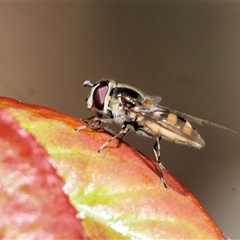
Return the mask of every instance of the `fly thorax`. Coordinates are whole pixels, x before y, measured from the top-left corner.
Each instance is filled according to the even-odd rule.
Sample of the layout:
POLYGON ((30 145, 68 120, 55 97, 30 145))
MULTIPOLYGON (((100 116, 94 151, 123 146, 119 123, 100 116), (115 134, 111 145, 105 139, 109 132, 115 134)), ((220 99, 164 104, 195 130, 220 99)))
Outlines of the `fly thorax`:
POLYGON ((125 112, 123 108, 123 104, 120 102, 118 98, 113 98, 109 101, 109 105, 108 110, 111 111, 113 118, 114 121, 119 123, 124 121, 126 120, 126 116, 125 112))
POLYGON ((134 112, 130 110, 125 112, 127 113, 126 114, 127 118, 131 120, 132 121, 136 121, 137 117, 137 114, 134 112))

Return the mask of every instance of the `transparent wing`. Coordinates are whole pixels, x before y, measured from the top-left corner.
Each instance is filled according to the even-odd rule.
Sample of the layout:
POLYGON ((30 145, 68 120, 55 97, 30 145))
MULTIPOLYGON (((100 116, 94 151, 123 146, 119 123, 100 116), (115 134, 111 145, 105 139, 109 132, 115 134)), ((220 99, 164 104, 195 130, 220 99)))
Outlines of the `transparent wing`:
POLYGON ((185 144, 197 148, 202 148, 205 144, 204 140, 201 137, 197 130, 195 130, 187 120, 178 114, 174 113, 167 108, 163 107, 155 107, 147 108, 142 105, 138 105, 140 106, 135 106, 128 109, 129 115, 133 117, 140 128, 140 131, 145 132, 148 136, 157 137, 161 137, 167 140, 182 144, 185 144))
POLYGON ((175 114, 176 115, 178 119, 180 119, 191 122, 194 122, 202 126, 205 125, 211 126, 223 129, 236 133, 237 132, 233 130, 224 126, 202 119, 189 115, 185 113, 180 112, 172 109, 159 105, 152 108, 148 108, 144 106, 138 106, 136 110, 135 108, 135 112, 137 110, 138 113, 142 113, 141 112, 146 114, 146 113, 150 114, 151 112, 152 117, 150 118, 154 118, 153 113, 160 112, 164 113, 165 115, 171 113, 175 114))
POLYGON ((151 99, 154 105, 158 105, 162 100, 163 99, 159 96, 150 96, 151 99))

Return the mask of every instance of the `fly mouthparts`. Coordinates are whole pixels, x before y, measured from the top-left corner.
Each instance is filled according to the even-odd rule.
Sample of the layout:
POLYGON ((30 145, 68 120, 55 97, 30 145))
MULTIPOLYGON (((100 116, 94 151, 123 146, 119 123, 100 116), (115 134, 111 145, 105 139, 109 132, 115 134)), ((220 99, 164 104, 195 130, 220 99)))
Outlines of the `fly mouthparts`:
POLYGON ((91 88, 95 85, 91 83, 90 80, 85 80, 83 84, 83 87, 91 88))

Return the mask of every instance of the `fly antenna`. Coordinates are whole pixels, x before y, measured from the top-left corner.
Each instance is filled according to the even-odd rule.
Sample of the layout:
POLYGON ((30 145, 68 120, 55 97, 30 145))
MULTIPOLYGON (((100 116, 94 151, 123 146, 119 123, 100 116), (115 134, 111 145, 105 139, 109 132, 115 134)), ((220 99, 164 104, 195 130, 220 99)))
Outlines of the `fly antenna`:
POLYGON ((90 80, 85 80, 83 84, 83 87, 92 88, 94 86, 91 82, 90 80))

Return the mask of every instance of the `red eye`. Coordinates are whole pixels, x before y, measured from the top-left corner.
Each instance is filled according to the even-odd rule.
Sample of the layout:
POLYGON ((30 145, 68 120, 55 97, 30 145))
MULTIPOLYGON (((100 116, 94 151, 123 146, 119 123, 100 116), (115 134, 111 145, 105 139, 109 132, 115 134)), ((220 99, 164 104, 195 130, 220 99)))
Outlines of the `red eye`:
POLYGON ((106 95, 108 91, 108 83, 106 82, 100 82, 98 86, 95 89, 93 95, 93 100, 95 107, 99 110, 103 110, 104 106, 104 102, 106 95))

